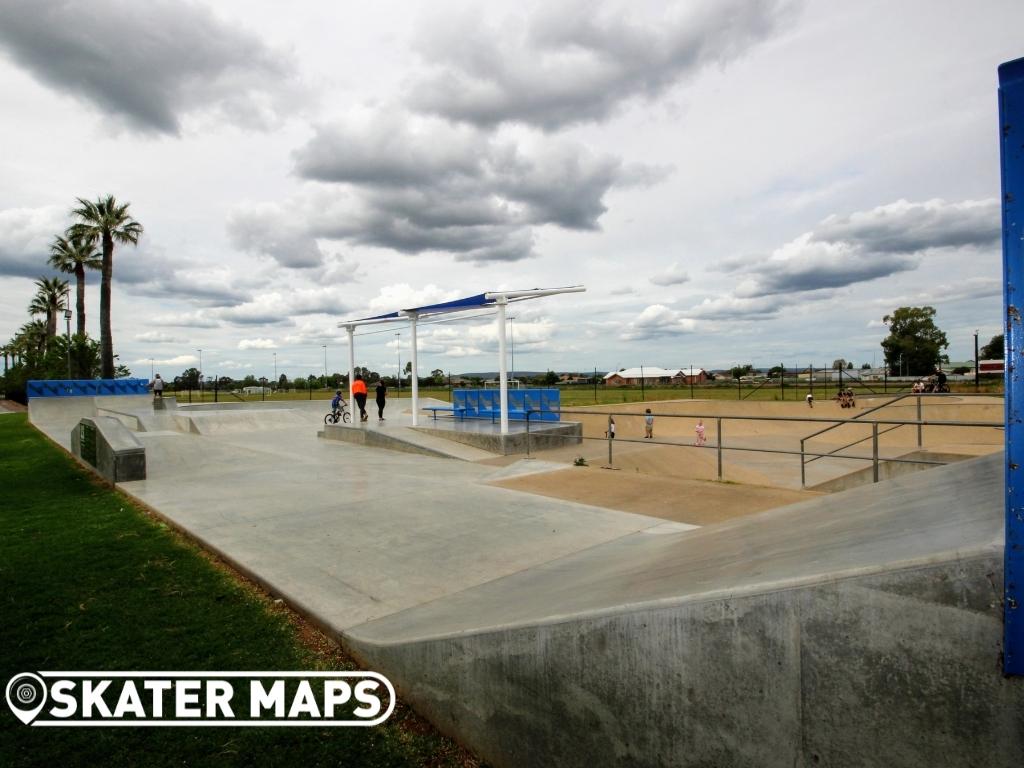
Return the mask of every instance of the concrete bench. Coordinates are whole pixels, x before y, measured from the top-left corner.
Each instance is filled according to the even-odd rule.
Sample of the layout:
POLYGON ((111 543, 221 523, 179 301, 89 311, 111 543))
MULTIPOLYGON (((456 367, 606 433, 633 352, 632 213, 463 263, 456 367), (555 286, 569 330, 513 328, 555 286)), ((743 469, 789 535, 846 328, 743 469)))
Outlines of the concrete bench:
POLYGON ((145 449, 134 434, 119 420, 110 416, 82 417, 71 433, 71 448, 74 455, 93 468, 102 477, 112 483, 146 479, 145 449))

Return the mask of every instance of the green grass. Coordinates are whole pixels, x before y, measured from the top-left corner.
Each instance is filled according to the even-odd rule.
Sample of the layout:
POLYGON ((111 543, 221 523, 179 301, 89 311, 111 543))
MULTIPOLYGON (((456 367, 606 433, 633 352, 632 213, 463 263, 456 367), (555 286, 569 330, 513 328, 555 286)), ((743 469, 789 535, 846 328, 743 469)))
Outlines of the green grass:
MULTIPOLYGON (((602 386, 573 385, 559 387, 562 407, 568 408, 592 405, 610 405, 626 403, 689 399, 692 393, 689 386, 667 387, 608 387, 602 386)), ((802 401, 810 390, 806 384, 792 384, 788 380, 783 390, 776 384, 760 386, 744 383, 738 390, 735 383, 718 383, 693 386, 692 398, 708 400, 802 401)), ((334 390, 313 390, 311 399, 308 390, 277 393, 264 399, 271 401, 331 400, 334 390)), ((910 392, 910 385, 899 387, 892 383, 887 387, 881 382, 870 382, 870 389, 856 385, 852 387, 858 397, 886 394, 892 395, 910 392)), ((445 387, 420 387, 419 396, 449 401, 449 388, 445 387)), ((812 389, 818 401, 836 396, 837 385, 833 383, 826 387, 819 383, 812 389)), ((981 393, 1000 394, 1004 390, 1001 380, 982 382, 981 393)), ((259 395, 235 396, 220 393, 220 401, 258 401, 262 399, 259 395)), ((951 386, 953 392, 974 393, 973 383, 956 383, 951 386)), ((213 402, 213 392, 205 391, 202 402, 213 402)), ((188 402, 188 393, 177 393, 179 402, 188 402)), ((199 392, 192 391, 193 402, 200 402, 199 392)), ((408 388, 403 388, 401 397, 408 398, 410 394, 408 388)), ((389 390, 390 397, 396 396, 394 388, 389 390)))
MULTIPOLYGON (((42 670, 290 670, 355 668, 336 647, 162 523, 146 515, 118 493, 102 486, 27 424, 24 414, 0 416, 0 475, 3 479, 0 523, 0 686, 18 672, 42 670)), ((119 765, 177 766, 194 765, 406 766, 475 764, 474 760, 402 705, 382 727, 362 728, 30 728, 17 721, 4 703, 0 708, 0 766, 119 765)))

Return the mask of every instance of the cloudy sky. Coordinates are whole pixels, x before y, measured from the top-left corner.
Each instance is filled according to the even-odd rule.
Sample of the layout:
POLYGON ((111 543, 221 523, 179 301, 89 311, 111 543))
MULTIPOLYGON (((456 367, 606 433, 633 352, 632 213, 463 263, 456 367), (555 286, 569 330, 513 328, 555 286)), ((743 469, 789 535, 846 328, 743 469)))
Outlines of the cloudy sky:
MULTIPOLYGON (((348 353, 337 321, 493 290, 584 284, 586 292, 518 304, 512 314, 516 369, 607 370, 630 366, 823 365, 837 358, 880 363, 883 315, 902 305, 933 305, 954 359, 972 358, 974 330, 986 341, 1000 329, 1000 228, 996 67, 1023 54, 1024 4, 1017 0, 718 0, 675 2, 327 2, 116 0, 0 0, 0 316, 0 338, 9 339, 26 320, 33 279, 46 273, 47 244, 68 225, 75 198, 114 194, 146 228, 139 246, 115 251, 114 349, 137 375, 176 375, 202 358, 206 375, 272 375, 274 367, 292 377, 321 371, 345 369, 348 353)), ((422 327, 420 372, 494 370, 497 366, 493 316, 422 327)), ((388 374, 408 355, 408 335, 386 331, 357 337, 357 363, 388 374)), ((98 337, 97 273, 87 295, 88 330, 98 337)))

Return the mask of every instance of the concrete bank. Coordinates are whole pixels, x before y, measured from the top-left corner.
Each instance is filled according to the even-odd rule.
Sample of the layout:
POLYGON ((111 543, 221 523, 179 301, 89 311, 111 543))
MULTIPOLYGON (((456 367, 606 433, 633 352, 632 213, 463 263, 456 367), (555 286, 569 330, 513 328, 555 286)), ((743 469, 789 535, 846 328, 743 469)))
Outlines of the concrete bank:
POLYGON ((1019 766, 1024 763, 1024 681, 1000 676, 1002 491, 1001 457, 993 455, 676 536, 631 535, 425 605, 348 629, 346 639, 375 667, 388 673, 415 706, 497 765, 862 766, 1019 766))

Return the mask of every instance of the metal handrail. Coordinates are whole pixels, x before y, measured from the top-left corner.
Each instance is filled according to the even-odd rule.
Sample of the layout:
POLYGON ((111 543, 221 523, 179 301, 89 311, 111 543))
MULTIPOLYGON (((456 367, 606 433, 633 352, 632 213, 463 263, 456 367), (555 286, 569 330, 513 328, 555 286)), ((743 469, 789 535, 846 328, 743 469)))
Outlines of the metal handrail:
MULTIPOLYGON (((871 462, 874 468, 873 479, 878 483, 880 462, 897 463, 943 465, 949 462, 925 459, 880 458, 878 437, 902 426, 917 426, 919 431, 926 426, 989 427, 999 429, 1006 427, 1002 422, 907 419, 883 419, 863 421, 861 417, 908 396, 913 397, 924 396, 911 393, 849 418, 802 416, 709 415, 700 414, 653 413, 656 418, 699 418, 715 422, 717 442, 703 446, 717 451, 717 476, 720 481, 723 477, 723 450, 790 455, 799 455, 801 459, 801 486, 805 487, 805 466, 818 458, 852 459, 871 462), (800 439, 800 451, 777 448, 758 448, 724 445, 722 425, 724 421, 767 421, 829 423, 834 427, 849 424, 870 425, 872 432, 870 436, 826 453, 807 451, 804 444, 808 438, 800 439), (872 456, 838 453, 870 439, 872 443, 872 456), (888 426, 891 428, 880 433, 879 426, 888 426)), ((556 413, 614 417, 641 417, 645 414, 634 411, 611 411, 587 409, 560 409, 551 409, 556 413)), ((691 447, 684 444, 661 441, 650 442, 622 437, 614 439, 607 437, 610 465, 613 459, 612 443, 638 443, 675 446, 680 448, 691 447)), ((533 409, 526 409, 526 446, 528 457, 530 453, 530 426, 533 409)), ((579 436, 580 440, 598 440, 603 438, 579 436)), ((828 430, 820 430, 816 435, 828 430)))

